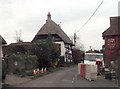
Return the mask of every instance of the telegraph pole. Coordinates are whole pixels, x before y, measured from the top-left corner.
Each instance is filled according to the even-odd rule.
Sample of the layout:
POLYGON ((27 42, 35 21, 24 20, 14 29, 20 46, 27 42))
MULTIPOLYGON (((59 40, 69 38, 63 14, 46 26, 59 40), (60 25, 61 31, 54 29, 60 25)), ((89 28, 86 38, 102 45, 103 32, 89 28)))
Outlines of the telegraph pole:
POLYGON ((74 33, 74 43, 76 46, 76 37, 77 39, 76 33, 74 33))

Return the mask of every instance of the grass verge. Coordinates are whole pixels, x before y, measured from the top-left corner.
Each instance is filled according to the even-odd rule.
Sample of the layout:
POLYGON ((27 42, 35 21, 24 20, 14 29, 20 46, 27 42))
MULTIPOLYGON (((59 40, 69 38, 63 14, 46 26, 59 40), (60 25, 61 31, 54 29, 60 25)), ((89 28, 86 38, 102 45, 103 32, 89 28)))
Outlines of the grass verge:
POLYGON ((46 75, 60 70, 63 69, 61 67, 58 67, 54 68, 49 68, 49 71, 41 73, 33 74, 31 78, 31 79, 35 79, 46 75))

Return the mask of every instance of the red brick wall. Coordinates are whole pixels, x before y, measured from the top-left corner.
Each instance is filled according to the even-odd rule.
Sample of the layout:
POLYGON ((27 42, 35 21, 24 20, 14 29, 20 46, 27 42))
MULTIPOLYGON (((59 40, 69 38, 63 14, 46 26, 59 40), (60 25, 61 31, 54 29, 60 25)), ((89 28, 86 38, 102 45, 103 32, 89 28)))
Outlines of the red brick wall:
POLYGON ((109 65, 110 61, 113 61, 117 59, 118 51, 119 49, 120 51, 120 37, 116 36, 117 37, 109 37, 111 38, 107 37, 105 39, 105 61, 106 65, 109 65), (114 42, 112 42, 113 40, 114 38, 114 42))

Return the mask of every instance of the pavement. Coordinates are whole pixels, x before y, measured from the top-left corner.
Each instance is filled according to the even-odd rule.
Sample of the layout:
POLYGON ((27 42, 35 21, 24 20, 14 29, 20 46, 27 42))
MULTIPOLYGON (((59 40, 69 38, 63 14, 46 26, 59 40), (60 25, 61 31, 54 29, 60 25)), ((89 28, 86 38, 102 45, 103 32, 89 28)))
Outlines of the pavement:
POLYGON ((10 74, 11 75, 6 75, 6 78, 3 84, 10 86, 12 86, 23 83, 27 82, 33 79, 30 79, 30 77, 21 77, 16 75, 10 74))

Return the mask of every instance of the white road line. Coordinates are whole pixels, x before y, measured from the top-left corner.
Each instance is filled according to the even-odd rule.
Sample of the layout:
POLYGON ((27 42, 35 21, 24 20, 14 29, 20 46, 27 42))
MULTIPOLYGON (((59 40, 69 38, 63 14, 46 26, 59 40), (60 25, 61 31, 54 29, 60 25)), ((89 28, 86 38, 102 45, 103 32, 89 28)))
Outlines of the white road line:
POLYGON ((74 81, 71 82, 74 83, 74 81))
POLYGON ((72 82, 73 84, 75 80, 75 76, 76 78, 77 76, 76 74, 73 78, 72 82))

